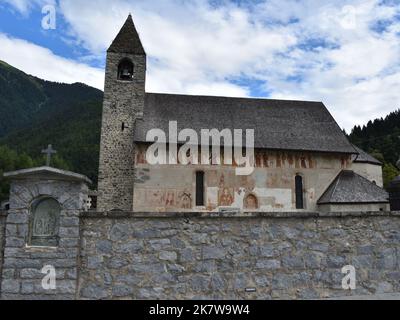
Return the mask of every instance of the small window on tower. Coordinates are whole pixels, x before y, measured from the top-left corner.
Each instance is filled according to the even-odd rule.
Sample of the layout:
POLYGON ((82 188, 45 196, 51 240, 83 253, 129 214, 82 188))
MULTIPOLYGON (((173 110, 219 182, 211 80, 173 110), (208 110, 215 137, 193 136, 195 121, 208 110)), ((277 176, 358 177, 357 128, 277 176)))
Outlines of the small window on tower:
POLYGON ((134 67, 133 63, 128 59, 123 59, 120 63, 118 67, 118 78, 119 80, 128 81, 132 81, 133 77, 134 67))

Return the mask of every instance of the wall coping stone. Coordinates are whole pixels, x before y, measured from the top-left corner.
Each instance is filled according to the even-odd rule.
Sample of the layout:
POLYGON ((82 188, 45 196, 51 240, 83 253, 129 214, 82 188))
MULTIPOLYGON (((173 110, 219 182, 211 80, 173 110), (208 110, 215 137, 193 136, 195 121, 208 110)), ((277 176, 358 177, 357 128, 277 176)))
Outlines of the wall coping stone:
POLYGON ((3 176, 12 180, 22 180, 33 179, 35 180, 39 179, 43 180, 46 178, 50 180, 58 180, 73 181, 84 182, 88 184, 92 184, 92 181, 87 177, 83 175, 74 172, 68 171, 46 166, 32 168, 28 169, 25 169, 9 172, 4 173, 3 176))
POLYGON ((125 218, 146 218, 150 219, 159 218, 182 218, 186 219, 203 218, 303 218, 332 218, 355 217, 361 218, 374 217, 400 217, 400 212, 384 212, 380 211, 376 212, 331 212, 327 213, 323 212, 254 212, 238 213, 226 212, 222 213, 214 212, 124 212, 120 211, 110 212, 98 212, 91 211, 87 212, 81 212, 80 215, 83 218, 95 219, 102 218, 122 219, 125 218))

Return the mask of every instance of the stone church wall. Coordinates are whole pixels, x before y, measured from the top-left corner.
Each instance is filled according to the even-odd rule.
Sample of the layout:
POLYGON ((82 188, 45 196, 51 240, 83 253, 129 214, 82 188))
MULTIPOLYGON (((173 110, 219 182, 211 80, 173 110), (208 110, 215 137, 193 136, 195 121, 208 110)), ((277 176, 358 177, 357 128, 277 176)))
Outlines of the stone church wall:
POLYGON ((240 216, 220 216, 202 213, 190 214, 166 214, 112 213, 108 214, 86 213, 81 219, 82 251, 78 294, 80 299, 190 299, 194 298, 223 299, 248 299, 323 298, 339 296, 400 292, 400 215, 385 213, 321 214, 277 213, 251 214, 240 216), (357 289, 351 293, 342 289, 342 267, 352 264, 356 269, 357 289))

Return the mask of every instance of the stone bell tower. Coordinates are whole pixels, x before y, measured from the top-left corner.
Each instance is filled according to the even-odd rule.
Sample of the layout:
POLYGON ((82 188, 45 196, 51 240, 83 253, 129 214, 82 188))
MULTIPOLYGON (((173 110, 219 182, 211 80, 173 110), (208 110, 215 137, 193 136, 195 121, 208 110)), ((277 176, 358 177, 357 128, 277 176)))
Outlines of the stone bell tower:
POLYGON ((136 120, 143 117, 145 93, 146 59, 146 55, 130 14, 124 25, 108 50, 107 55, 103 109, 101 139, 99 171, 98 198, 98 211, 118 210, 133 211, 134 168, 135 154, 134 134, 136 120))

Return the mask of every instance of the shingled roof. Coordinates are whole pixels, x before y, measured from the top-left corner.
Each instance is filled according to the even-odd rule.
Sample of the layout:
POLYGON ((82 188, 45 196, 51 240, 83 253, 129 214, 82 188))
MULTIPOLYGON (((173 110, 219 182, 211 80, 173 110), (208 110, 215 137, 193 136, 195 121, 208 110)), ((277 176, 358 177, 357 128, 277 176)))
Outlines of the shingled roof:
POLYGON ((319 200, 317 204, 358 204, 387 203, 389 196, 386 191, 367 179, 357 174, 353 171, 343 170, 329 187, 319 200))
POLYGON ((125 23, 116 37, 107 52, 114 52, 132 54, 141 55, 145 55, 145 52, 141 42, 140 38, 136 29, 131 15, 129 15, 125 23))
POLYGON ((383 165, 381 162, 369 154, 358 147, 354 145, 353 146, 359 154, 354 161, 356 163, 367 163, 377 165, 383 165))
POLYGON ((200 137, 200 129, 207 129, 255 129, 255 148, 278 150, 313 151, 355 154, 357 153, 322 102, 315 102, 236 98, 161 94, 147 93, 145 99, 144 118, 137 123, 135 138, 137 142, 146 142, 146 135, 148 131, 155 128, 164 130, 168 135, 169 121, 178 121, 178 130, 189 128, 196 130, 200 137))

